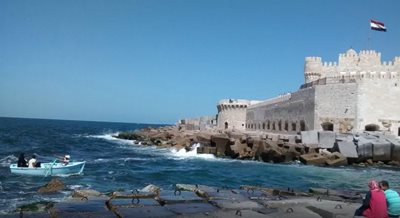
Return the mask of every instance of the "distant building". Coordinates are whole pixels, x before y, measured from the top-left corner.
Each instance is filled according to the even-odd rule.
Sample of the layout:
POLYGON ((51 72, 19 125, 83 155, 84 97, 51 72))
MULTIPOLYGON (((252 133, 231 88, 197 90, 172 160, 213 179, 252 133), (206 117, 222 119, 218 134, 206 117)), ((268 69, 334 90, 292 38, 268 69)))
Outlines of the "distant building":
POLYGON ((287 133, 295 133, 308 130, 324 130, 345 133, 364 131, 376 131, 381 130, 390 132, 396 135, 400 135, 400 57, 395 57, 393 61, 381 63, 381 54, 375 51, 362 51, 358 54, 351 48, 345 54, 340 54, 338 62, 322 62, 321 57, 306 57, 304 70, 305 82, 298 91, 279 96, 256 104, 236 103, 227 103, 219 102, 218 107, 218 128, 234 125, 242 129, 245 122, 245 130, 287 133), (246 111, 244 122, 242 112, 246 111))
POLYGON ((215 116, 203 116, 199 118, 194 118, 182 119, 178 121, 178 125, 187 130, 204 130, 215 129, 217 125, 217 121, 215 116))

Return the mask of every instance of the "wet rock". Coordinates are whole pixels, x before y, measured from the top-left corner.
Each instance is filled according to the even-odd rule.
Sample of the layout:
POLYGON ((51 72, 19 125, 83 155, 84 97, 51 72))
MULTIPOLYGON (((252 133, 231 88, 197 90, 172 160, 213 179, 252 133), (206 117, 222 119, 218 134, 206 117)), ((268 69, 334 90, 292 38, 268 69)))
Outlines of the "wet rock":
POLYGON ((161 190, 162 189, 157 186, 151 184, 149 185, 148 185, 140 190, 138 191, 143 192, 147 192, 154 193, 158 195, 160 192, 161 190))
POLYGON ((39 188, 38 192, 41 193, 50 193, 59 191, 65 188, 65 186, 63 182, 58 178, 54 178, 48 183, 44 186, 40 188, 39 188))

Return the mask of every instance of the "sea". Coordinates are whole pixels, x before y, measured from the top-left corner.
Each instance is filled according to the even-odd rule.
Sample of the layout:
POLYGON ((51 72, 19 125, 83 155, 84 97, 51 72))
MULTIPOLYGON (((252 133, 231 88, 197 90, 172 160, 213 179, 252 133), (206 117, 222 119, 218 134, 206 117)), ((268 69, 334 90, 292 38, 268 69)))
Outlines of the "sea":
POLYGON ((196 148, 199 144, 194 144, 191 150, 178 150, 171 148, 157 148, 156 146, 135 144, 133 141, 114 138, 120 132, 137 130, 142 128, 163 126, 151 124, 74 121, 37 119, 9 118, 0 118, 0 214, 12 213, 19 207, 26 204, 43 201, 50 201, 59 202, 68 198, 75 189, 92 189, 105 193, 116 191, 129 191, 142 188, 150 184, 156 185, 164 190, 174 190, 177 183, 196 184, 237 189, 242 185, 251 185, 285 189, 289 188, 301 191, 307 191, 311 187, 344 190, 367 191, 367 183, 370 179, 383 180, 388 180, 392 187, 399 190, 400 184, 399 170, 395 168, 388 168, 341 167, 337 168, 309 166, 297 163, 279 164, 267 163, 254 160, 240 160, 225 158, 218 158, 210 154, 197 154, 196 148), (9 165, 16 162, 20 153, 24 153, 27 158, 34 154, 40 162, 52 162, 56 157, 69 154, 74 161, 86 161, 85 169, 82 174, 61 177, 67 188, 55 194, 41 194, 36 191, 50 181, 52 177, 29 176, 10 174, 9 165))

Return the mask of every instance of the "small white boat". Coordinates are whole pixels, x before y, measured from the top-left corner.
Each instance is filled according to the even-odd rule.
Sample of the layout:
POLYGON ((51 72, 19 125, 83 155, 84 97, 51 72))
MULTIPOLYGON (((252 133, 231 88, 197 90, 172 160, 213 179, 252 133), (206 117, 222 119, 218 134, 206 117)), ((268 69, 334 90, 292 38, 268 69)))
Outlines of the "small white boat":
POLYGON ((50 163, 41 163, 40 167, 31 168, 27 167, 18 167, 17 164, 11 164, 10 167, 11 173, 18 174, 37 176, 51 176, 62 175, 81 174, 83 171, 85 165, 85 161, 81 162, 71 162, 66 165, 63 163, 58 163, 54 162, 50 163))

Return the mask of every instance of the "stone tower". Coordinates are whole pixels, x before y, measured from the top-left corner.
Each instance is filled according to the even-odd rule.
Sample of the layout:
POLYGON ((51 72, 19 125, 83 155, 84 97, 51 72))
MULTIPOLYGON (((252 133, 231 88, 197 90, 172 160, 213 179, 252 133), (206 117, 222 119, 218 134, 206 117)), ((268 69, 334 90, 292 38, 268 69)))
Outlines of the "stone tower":
POLYGON ((321 78, 322 66, 322 64, 321 57, 306 57, 305 60, 304 74, 305 78, 305 83, 307 83, 312 82, 321 78))

